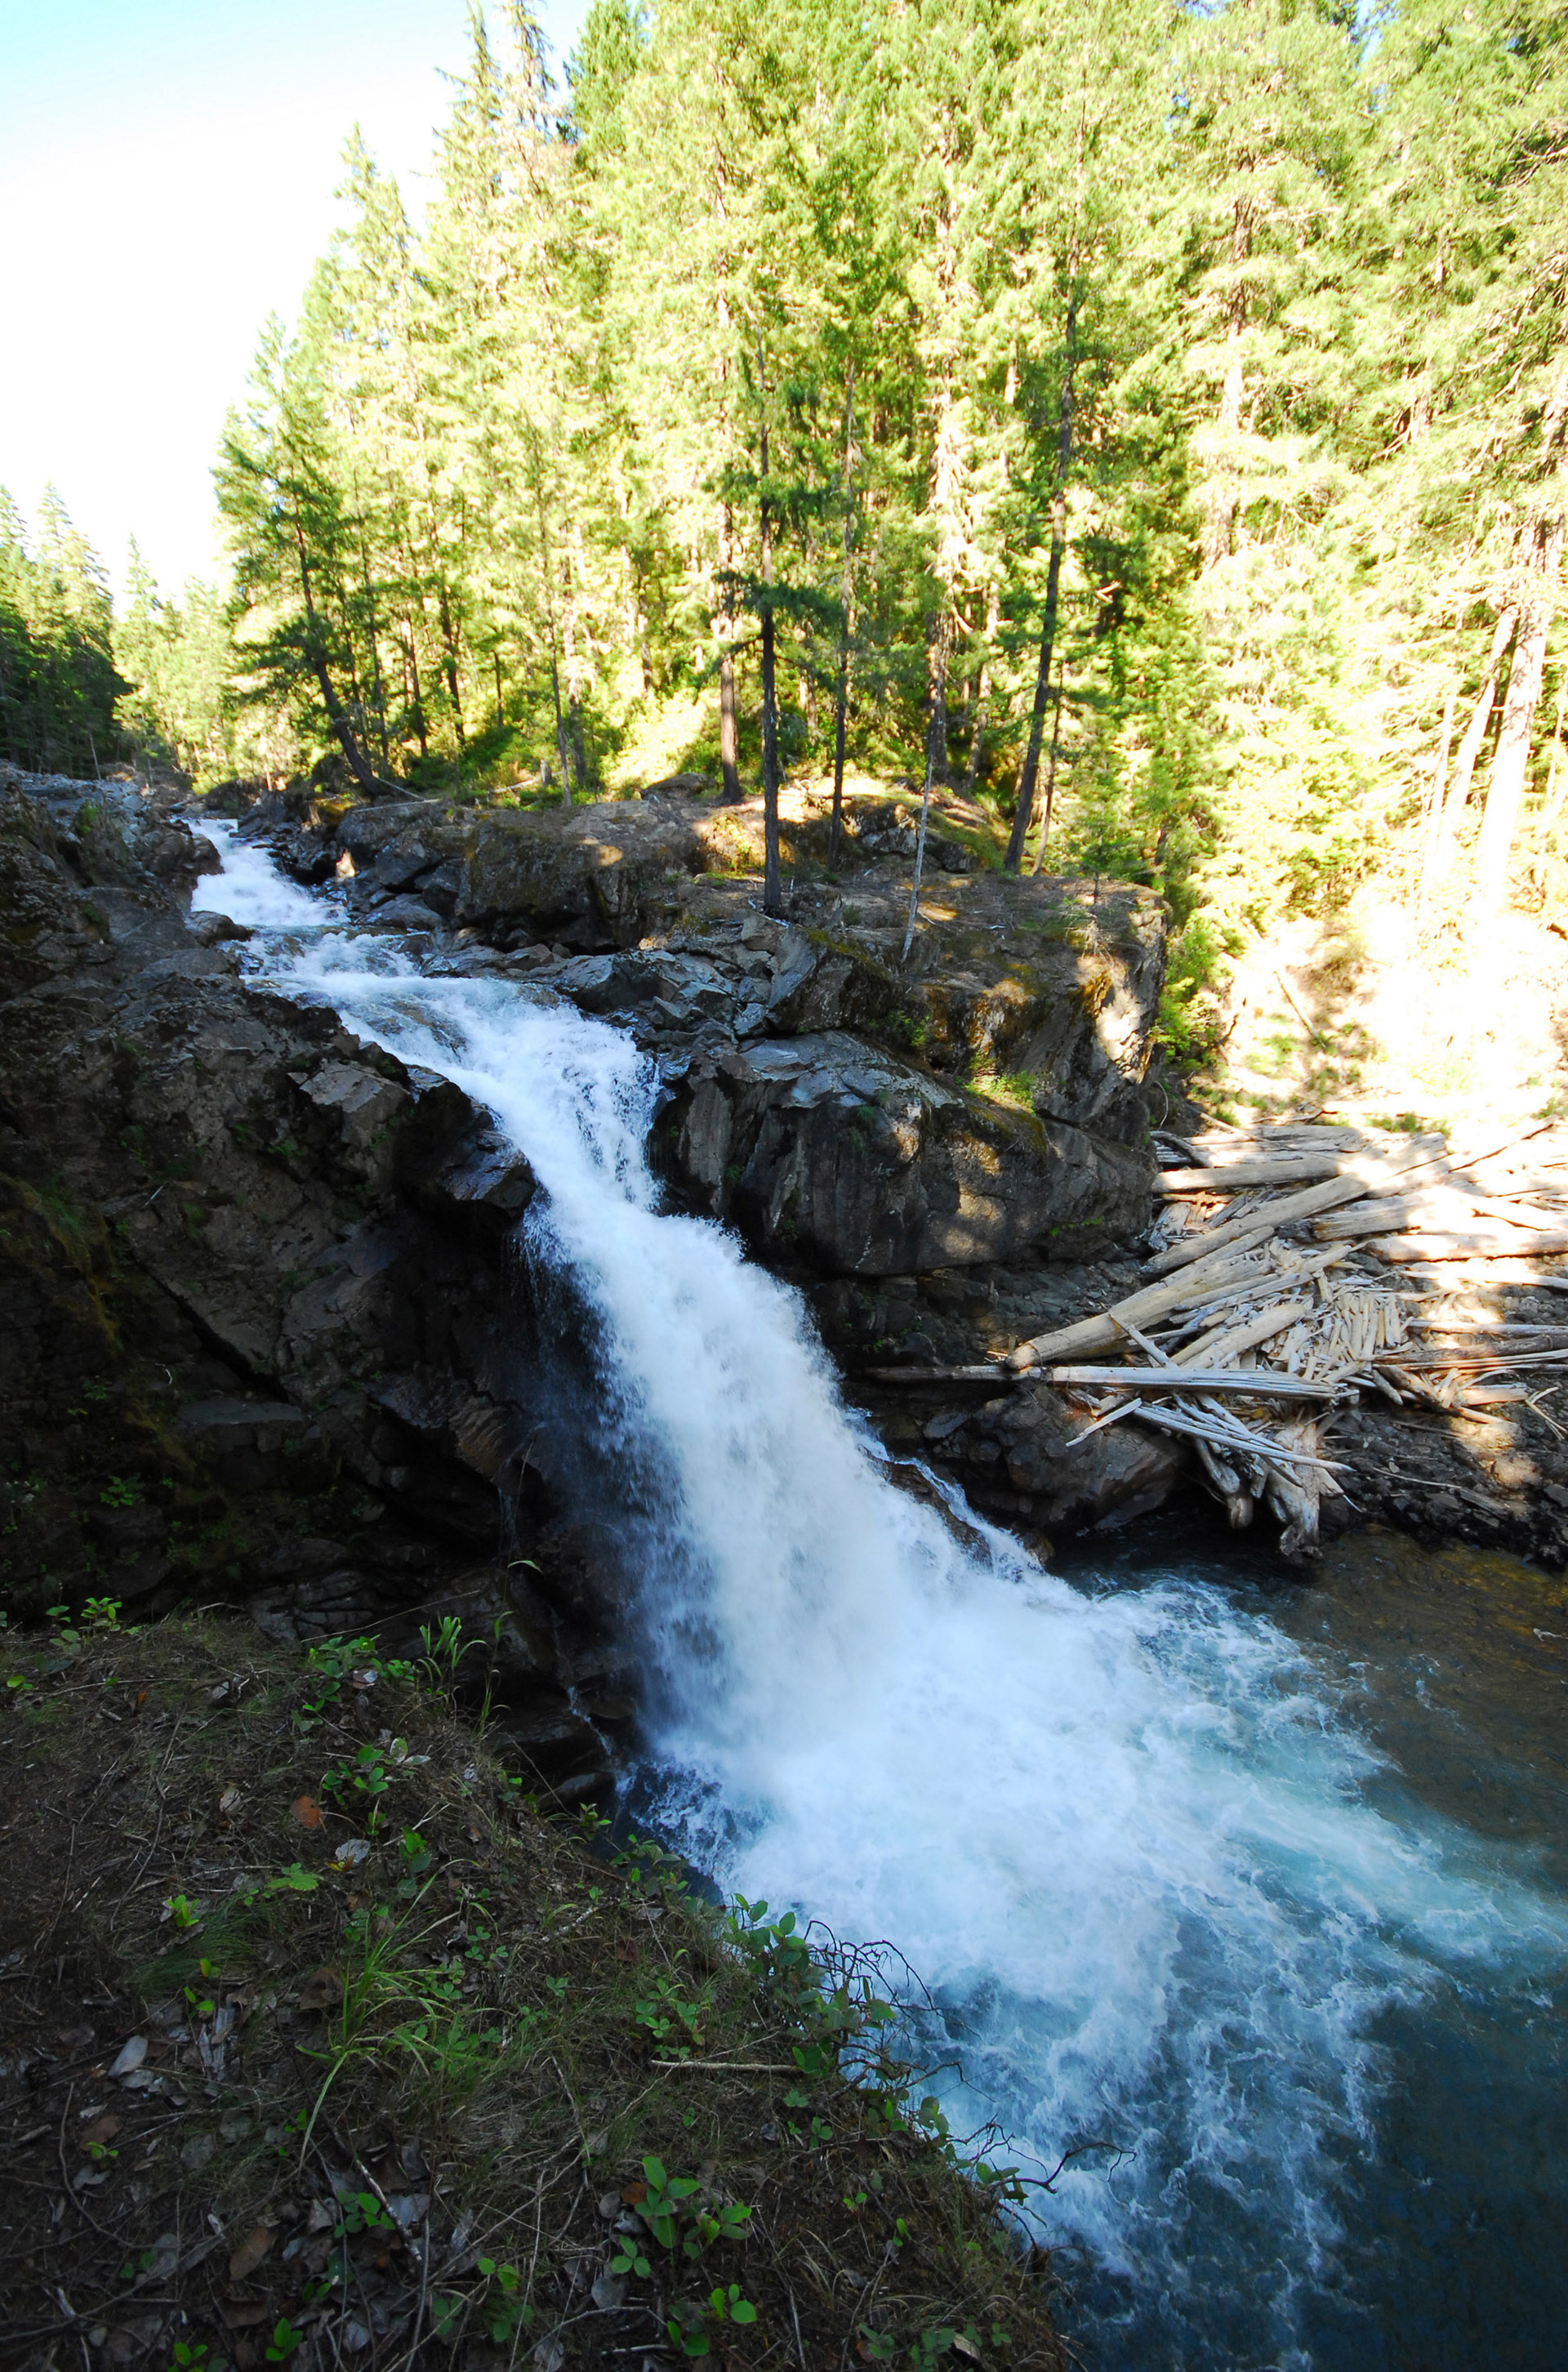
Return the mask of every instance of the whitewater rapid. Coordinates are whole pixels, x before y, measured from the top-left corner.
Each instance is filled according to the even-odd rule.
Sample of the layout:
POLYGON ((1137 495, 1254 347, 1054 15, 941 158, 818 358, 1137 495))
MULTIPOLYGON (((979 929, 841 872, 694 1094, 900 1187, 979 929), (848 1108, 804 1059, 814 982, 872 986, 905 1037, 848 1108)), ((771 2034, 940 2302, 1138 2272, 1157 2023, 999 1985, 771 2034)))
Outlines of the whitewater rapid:
POLYGON ((1271 1623, 1191 1580, 1096 1595, 1052 1578, 1007 1537, 978 1525, 968 1542, 898 1484, 840 1392, 800 1297, 753 1265, 719 1227, 665 1212, 645 1157, 658 1079, 626 1036, 540 991, 505 981, 428 978, 395 942, 353 933, 227 834, 224 874, 202 882, 196 901, 258 926, 263 969, 404 1059, 447 1074, 495 1116, 544 1187, 523 1226, 525 1255, 569 1286, 592 1350, 602 1473, 623 1477, 616 1523, 636 1545, 647 1753, 638 1800, 727 1889, 817 1914, 847 1937, 891 1939, 932 1993, 915 2025, 933 2058, 962 2061, 935 2081, 957 2127, 998 2119, 1030 2166, 1094 2142, 1031 2210, 1048 2236, 1081 2245, 1121 2288, 1126 2364, 1306 2365, 1301 2302, 1333 2276, 1342 2220, 1337 2170, 1376 2147, 1380 2014, 1434 1983, 1559 1955, 1561 1926, 1523 1881, 1431 1819, 1397 1823, 1365 1800, 1378 1760, 1341 1717, 1309 1660, 1271 1623), (1200 2307, 1223 2283, 1239 2317, 1222 2346, 1200 2307))

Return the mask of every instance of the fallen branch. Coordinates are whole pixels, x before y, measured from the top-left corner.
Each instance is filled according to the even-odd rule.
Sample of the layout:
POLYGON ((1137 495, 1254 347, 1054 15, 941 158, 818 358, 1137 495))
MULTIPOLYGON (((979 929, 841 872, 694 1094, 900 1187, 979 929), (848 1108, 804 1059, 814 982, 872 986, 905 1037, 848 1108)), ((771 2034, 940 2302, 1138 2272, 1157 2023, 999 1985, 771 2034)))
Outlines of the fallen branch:
POLYGON ((1223 1248, 1237 1248, 1244 1239, 1255 1245, 1274 1233, 1278 1228, 1365 1196, 1368 1190, 1365 1181, 1351 1176, 1339 1176, 1282 1199, 1243 1217, 1177 1243, 1156 1256, 1147 1265, 1146 1273, 1157 1277, 1203 1259, 1223 1248))
POLYGON ((1307 1031, 1310 1041, 1318 1045, 1320 1050, 1331 1055, 1335 1049, 1312 1022, 1292 991, 1281 970, 1275 966, 1275 978, 1291 1008, 1307 1031))
POLYGON ((1139 1324, 1179 1308, 1198 1299, 1200 1288, 1218 1291, 1242 1281, 1244 1253, 1260 1244, 1272 1231, 1264 1226, 1241 1241, 1225 1245, 1223 1253, 1194 1262, 1178 1284, 1149 1285, 1110 1306, 1106 1310, 1019 1344, 1008 1356, 1006 1366, 1014 1373, 1030 1370, 1050 1356, 1111 1347, 1127 1320, 1139 1324))
POLYGON ((1313 1467, 1327 1472, 1349 1471, 1346 1467, 1282 1448, 1270 1436, 1254 1434, 1237 1425, 1234 1431, 1172 1410, 1145 1408, 1141 1413, 1140 1422, 1203 1440, 1221 1449, 1245 1449, 1263 1460, 1283 1459, 1289 1463, 1313 1467))
POLYGON ((1121 1404, 1100 1417, 1074 1436, 1067 1445, 1068 1452, 1072 1451, 1093 1436, 1125 1418, 1135 1415, 1142 1412, 1144 1404, 1141 1399, 1134 1399, 1121 1404))
POLYGON ((991 1366, 874 1367, 858 1371, 867 1379, 894 1384, 920 1385, 959 1382, 987 1384, 993 1388, 1014 1384, 1021 1379, 1019 1373, 1002 1364, 991 1366))
POLYGON ((1237 1391, 1265 1398, 1330 1400, 1335 1397, 1335 1386, 1330 1382, 1310 1380, 1268 1369, 1213 1368, 1201 1370, 1172 1365, 1147 1368, 1098 1366, 1054 1366, 1044 1369, 1044 1379, 1056 1386, 1102 1389, 1124 1386, 1137 1390, 1237 1391))
POLYGON ((1228 1194, 1252 1188, 1308 1183, 1343 1174, 1343 1157, 1333 1150, 1318 1155, 1293 1156, 1217 1164, 1212 1167, 1166 1169, 1156 1174, 1157 1190, 1167 1197, 1193 1194, 1228 1194))
POLYGON ((1181 1367, 1193 1367, 1205 1364, 1225 1367, 1246 1351, 1259 1347, 1311 1313, 1311 1300, 1295 1299, 1276 1304, 1238 1326, 1214 1329, 1197 1337, 1174 1355, 1174 1364, 1181 1367))

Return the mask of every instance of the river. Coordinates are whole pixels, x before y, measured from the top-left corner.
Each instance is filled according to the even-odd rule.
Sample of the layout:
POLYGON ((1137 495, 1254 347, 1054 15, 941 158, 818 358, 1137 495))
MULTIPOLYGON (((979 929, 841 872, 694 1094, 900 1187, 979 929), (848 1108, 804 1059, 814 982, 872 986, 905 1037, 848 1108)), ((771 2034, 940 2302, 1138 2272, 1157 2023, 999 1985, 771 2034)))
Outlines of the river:
POLYGON ((526 1155, 543 1188, 520 1227, 520 1252, 550 1284, 595 1374, 582 1470, 637 1570, 643 1746, 627 1800, 722 1886, 897 1946, 929 1992, 908 2014, 956 2131, 1000 2122, 1028 2175, 1066 2164, 1029 2214, 1063 2254, 1063 2325, 1095 2372, 1556 2366, 1568 2323, 1568 2249, 1563 2248, 1564 1688, 1562 1589, 1502 1559, 1428 1557, 1384 1534, 1340 1547, 1312 1584, 1166 1521, 1047 1573, 1003 1532, 951 1526, 900 1484, 841 1390, 801 1302, 714 1225, 665 1212, 644 1157, 657 1076, 625 1035, 528 986, 427 975, 401 942, 363 934, 224 831, 225 872, 200 884, 196 902, 257 926, 250 960, 283 987, 333 1006, 355 1031, 460 1083, 526 1155))

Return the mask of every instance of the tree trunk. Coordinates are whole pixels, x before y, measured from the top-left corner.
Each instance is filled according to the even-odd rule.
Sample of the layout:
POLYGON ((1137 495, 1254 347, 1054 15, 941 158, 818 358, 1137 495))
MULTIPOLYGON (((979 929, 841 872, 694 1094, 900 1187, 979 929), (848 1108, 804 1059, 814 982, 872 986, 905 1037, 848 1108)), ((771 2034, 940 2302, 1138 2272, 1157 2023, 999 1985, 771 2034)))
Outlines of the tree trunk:
MULTIPOLYGON (((761 570, 762 588, 761 607, 761 729, 765 842, 764 911, 772 917, 782 918, 784 913, 779 845, 779 782, 775 672, 775 631, 771 589, 773 579, 771 508, 765 490, 760 503, 761 570)), ((769 446, 761 338, 758 333, 759 393, 762 403, 760 440, 761 477, 765 489, 769 470, 769 446)))
POLYGON ((1062 566, 1064 554, 1066 488, 1072 455, 1076 296, 1069 300, 1066 321, 1065 366, 1060 404, 1051 551, 1036 681, 1028 738, 1013 825, 1005 861, 1007 870, 1019 872, 1033 814, 1043 732, 1043 722, 1054 656, 1062 566))
POLYGON ((534 487, 540 531, 540 573, 547 622, 556 750, 561 772, 563 806, 573 804, 572 774, 560 689, 559 657, 550 543, 541 475, 537 450, 535 454, 534 487))
POLYGON ((1418 898, 1418 905, 1425 901, 1443 820, 1452 739, 1453 720, 1458 693, 1456 686, 1449 690, 1445 707, 1437 756, 1434 764, 1424 831, 1418 898))
MULTIPOLYGON (((361 550, 362 587, 366 600, 368 635, 375 703, 384 774, 389 774, 390 768, 385 689, 378 651, 378 626, 373 585, 369 570, 367 548, 362 526, 360 540, 361 550)), ((356 484, 355 491, 356 507, 358 497, 356 484)))
POLYGON ((355 736, 332 684, 322 642, 320 625, 316 609, 304 534, 296 517, 294 527, 304 602, 310 636, 309 666, 320 691, 330 725, 342 748, 353 775, 367 797, 376 798, 383 789, 355 736))
POLYGON ((466 749, 466 735, 461 705, 458 670, 458 645, 447 586, 444 574, 438 575, 438 609, 442 625, 444 643, 444 669, 453 712, 456 733, 459 749, 466 749))
POLYGON ((1248 296, 1239 274, 1250 253, 1250 212, 1248 201, 1238 199, 1235 203, 1230 256, 1235 273, 1229 305, 1227 366, 1222 385, 1217 422, 1222 440, 1222 456, 1207 492, 1203 560, 1205 568, 1211 568, 1234 552, 1239 483, 1233 459, 1224 454, 1224 442, 1233 445, 1240 436, 1246 382, 1240 345, 1248 321, 1248 296))
POLYGON ((411 710, 422 758, 428 757, 428 727, 424 709, 417 653, 417 643, 412 614, 404 622, 407 642, 404 653, 407 686, 411 696, 411 710))
MULTIPOLYGON (((733 646, 736 622, 726 595, 726 607, 715 616, 714 624, 722 648, 719 665, 721 802, 738 804, 743 796, 738 768, 738 744, 733 646)), ((719 547, 721 573, 727 576, 733 569, 734 518, 729 504, 721 506, 719 547)))
POLYGON ((1468 799, 1471 779, 1495 699, 1498 672, 1517 622, 1518 610, 1510 607, 1502 612, 1495 628, 1485 680, 1458 751, 1454 775, 1445 798, 1435 828, 1426 894, 1431 895, 1442 888, 1450 871, 1458 821, 1468 799))
POLYGON ((900 953, 900 964, 907 962, 913 938, 923 878, 931 792, 940 756, 946 746, 947 715, 947 680, 951 650, 951 614, 945 606, 934 624, 929 666, 928 714, 923 783, 914 868, 904 938, 900 953))
POLYGON ((828 870, 836 869, 842 830, 842 797, 844 768, 853 578, 852 557, 854 394, 854 366, 852 359, 847 373, 844 432, 841 561, 841 619, 835 692, 833 789, 828 870))
POLYGON ((1562 548, 1563 528, 1561 520, 1537 524, 1528 565, 1533 583, 1523 608, 1477 850, 1476 894, 1471 919, 1489 919, 1498 913, 1505 900, 1509 862, 1527 773, 1535 714, 1540 695, 1547 643, 1562 548))
MULTIPOLYGON (((1204 566, 1210 569, 1234 552, 1238 499, 1237 473, 1229 461, 1223 461, 1215 471, 1205 501, 1204 566)), ((1220 429, 1234 438, 1239 436, 1245 385, 1240 353, 1241 324, 1233 322, 1229 334, 1231 353, 1222 388, 1218 419, 1220 429)))
POLYGON ((985 631, 986 645, 978 671, 970 745, 962 792, 966 797, 972 796, 978 778, 987 727, 990 680, 989 659, 994 646, 999 625, 999 589, 993 582, 988 598, 985 631))
POLYGON ((1040 831, 1030 871, 1037 876, 1041 872, 1052 815, 1064 686, 1064 661, 1058 673, 1054 707, 1053 723, 1040 831))

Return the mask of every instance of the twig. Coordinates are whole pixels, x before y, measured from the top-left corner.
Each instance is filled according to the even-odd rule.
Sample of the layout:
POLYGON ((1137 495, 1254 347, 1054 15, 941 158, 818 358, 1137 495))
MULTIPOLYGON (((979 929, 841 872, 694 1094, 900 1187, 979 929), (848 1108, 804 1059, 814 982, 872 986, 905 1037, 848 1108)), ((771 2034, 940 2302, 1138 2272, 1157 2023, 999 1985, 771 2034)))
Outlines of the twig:
POLYGON ((1311 1021, 1291 990, 1281 970, 1275 967, 1275 978, 1289 1005, 1307 1032, 1308 1038, 1326 1053, 1332 1054, 1334 1050, 1311 1021))
POLYGON ((1067 1446, 1069 1453, 1093 1436, 1125 1418, 1139 1414, 1145 1408, 1142 1399, 1133 1399, 1118 1406, 1076 1435, 1067 1446))
POLYGON ((650 2063, 662 2070, 684 2072, 765 2072, 796 2075, 798 2071, 793 2065, 780 2063, 715 2062, 712 2061, 656 2059, 650 2063))

